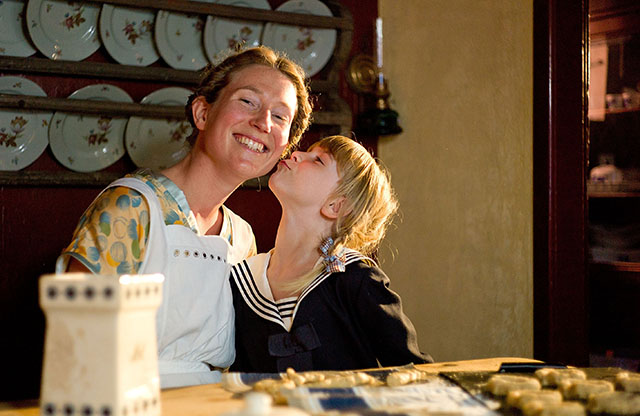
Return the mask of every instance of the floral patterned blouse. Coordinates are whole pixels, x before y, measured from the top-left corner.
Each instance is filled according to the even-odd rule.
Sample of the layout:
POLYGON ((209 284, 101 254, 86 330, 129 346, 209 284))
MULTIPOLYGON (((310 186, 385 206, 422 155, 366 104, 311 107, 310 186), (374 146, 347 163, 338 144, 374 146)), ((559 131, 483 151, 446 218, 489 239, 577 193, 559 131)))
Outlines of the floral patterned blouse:
MULTIPOLYGON (((141 194, 131 188, 123 187, 111 187, 102 192, 87 209, 81 217, 74 233, 73 240, 60 256, 56 268, 57 273, 65 271, 70 257, 75 258, 95 274, 114 274, 137 273, 144 258, 148 238, 150 221, 148 204, 141 194)), ((183 192, 168 178, 149 169, 140 169, 126 177, 134 177, 143 181, 154 190, 161 204, 165 225, 177 224, 187 226, 195 233, 199 233, 195 216, 190 209, 183 192)), ((224 221, 220 235, 233 244, 231 224, 228 210, 223 205, 224 221)), ((251 256, 256 254, 255 238, 252 244, 251 256)))

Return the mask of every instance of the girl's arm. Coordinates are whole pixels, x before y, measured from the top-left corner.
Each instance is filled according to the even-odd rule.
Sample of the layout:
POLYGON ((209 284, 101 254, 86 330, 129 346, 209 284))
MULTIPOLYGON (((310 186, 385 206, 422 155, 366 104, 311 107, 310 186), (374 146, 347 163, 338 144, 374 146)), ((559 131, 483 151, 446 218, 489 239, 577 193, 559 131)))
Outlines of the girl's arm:
POLYGON ((412 363, 417 364, 433 362, 432 357, 428 354, 422 353, 419 349, 416 330, 409 318, 403 313, 400 296, 389 288, 389 279, 379 267, 367 267, 360 270, 363 274, 356 307, 367 334, 369 342, 373 349, 379 362, 383 366, 396 366, 412 363))

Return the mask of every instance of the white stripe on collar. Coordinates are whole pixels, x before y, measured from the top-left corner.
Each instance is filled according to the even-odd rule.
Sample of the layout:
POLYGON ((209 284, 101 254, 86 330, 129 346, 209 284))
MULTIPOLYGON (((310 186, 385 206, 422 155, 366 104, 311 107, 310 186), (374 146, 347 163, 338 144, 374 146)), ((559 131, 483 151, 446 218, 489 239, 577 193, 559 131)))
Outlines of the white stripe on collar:
POLYGON ((282 319, 275 303, 271 300, 263 296, 256 284, 251 270, 246 260, 244 260, 231 268, 231 273, 246 304, 257 314, 264 319, 268 320, 280 325, 284 328, 287 329, 282 319))

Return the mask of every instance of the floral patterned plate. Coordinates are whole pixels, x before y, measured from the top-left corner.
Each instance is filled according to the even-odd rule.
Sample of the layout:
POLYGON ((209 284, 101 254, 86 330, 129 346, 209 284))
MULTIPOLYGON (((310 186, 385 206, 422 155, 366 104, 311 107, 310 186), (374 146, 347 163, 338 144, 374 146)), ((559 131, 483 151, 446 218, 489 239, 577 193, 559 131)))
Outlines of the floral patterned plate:
MULTIPOLYGON (((186 119, 179 120, 173 119, 147 119, 133 116, 129 120, 125 135, 126 150, 134 163, 139 167, 147 167, 157 169, 163 169, 181 161, 191 149, 186 139, 191 135, 192 127, 186 119)), ((184 106, 192 92, 188 89, 177 87, 170 87, 157 90, 148 95, 141 100, 141 104, 151 104, 171 106, 184 106)))
MULTIPOLYGON (((48 143, 47 132, 52 115, 52 112, 37 112, 0 110, 0 170, 7 171, 14 171, 19 170, 31 164, 42 154, 48 143)), ((14 76, 2 76, 0 80, 0 94, 46 96, 45 92, 34 82, 25 78, 14 76)))
MULTIPOLYGON (((238 44, 243 43, 247 47, 259 46, 260 40, 264 25, 258 22, 245 21, 208 16, 203 35, 203 44, 208 58, 212 63, 216 63, 225 57, 225 53, 235 48, 238 44)), ((271 9, 269 3, 265 0, 217 0, 217 3, 222 4, 240 7, 263 9, 271 9)))
POLYGON ((5 0, 0 2, 0 55, 26 57, 33 55, 37 51, 31 44, 23 27, 23 19, 25 2, 22 0, 5 0))
MULTIPOLYGON (((189 15, 181 13, 177 13, 160 10, 156 17, 154 33, 156 45, 160 54, 167 64, 176 69, 197 70, 201 69, 208 63, 205 53, 202 41, 202 35, 205 22, 205 16, 201 15, 189 15)), ((215 0, 198 0, 205 2, 215 2, 215 0)))
MULTIPOLYGON (((123 138, 128 118, 74 114, 56 112, 53 117, 49 129, 49 139, 51 149, 56 159, 63 165, 72 170, 80 172, 91 172, 106 168, 121 158, 124 154, 123 138)), ((123 90, 115 86, 106 84, 95 84, 79 89, 68 97, 72 99, 95 100, 102 100, 124 102, 133 102, 132 98, 123 90)))
POLYGON ((100 35, 103 43, 109 54, 119 63, 124 65, 145 66, 152 64, 159 59, 154 43, 153 32, 155 13, 151 10, 123 7, 115 7, 109 4, 103 4, 100 16, 100 35))
MULTIPOLYGON (((302 66, 306 73, 307 77, 313 76, 323 68, 331 57, 335 47, 337 34, 335 29, 327 29, 311 28, 271 23, 266 23, 261 43, 274 49, 286 52, 290 58, 302 66)), ((326 16, 332 16, 330 9, 323 3, 318 0, 291 0, 284 3, 275 10, 279 11, 326 16)))
POLYGON ((100 47, 100 43, 97 31, 100 6, 94 3, 86 2, 72 2, 57 0, 29 0, 27 7, 26 20, 29 33, 34 44, 44 55, 53 60, 61 60, 80 61, 91 55, 100 47))

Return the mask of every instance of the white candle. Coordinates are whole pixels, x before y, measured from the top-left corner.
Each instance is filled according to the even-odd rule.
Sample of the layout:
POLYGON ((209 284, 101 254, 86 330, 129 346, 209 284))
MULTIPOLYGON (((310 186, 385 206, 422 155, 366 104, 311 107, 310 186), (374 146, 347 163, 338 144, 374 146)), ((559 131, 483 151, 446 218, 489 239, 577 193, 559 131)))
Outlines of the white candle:
POLYGON ((383 66, 383 45, 382 22, 382 18, 378 17, 376 20, 376 65, 380 70, 383 66))

